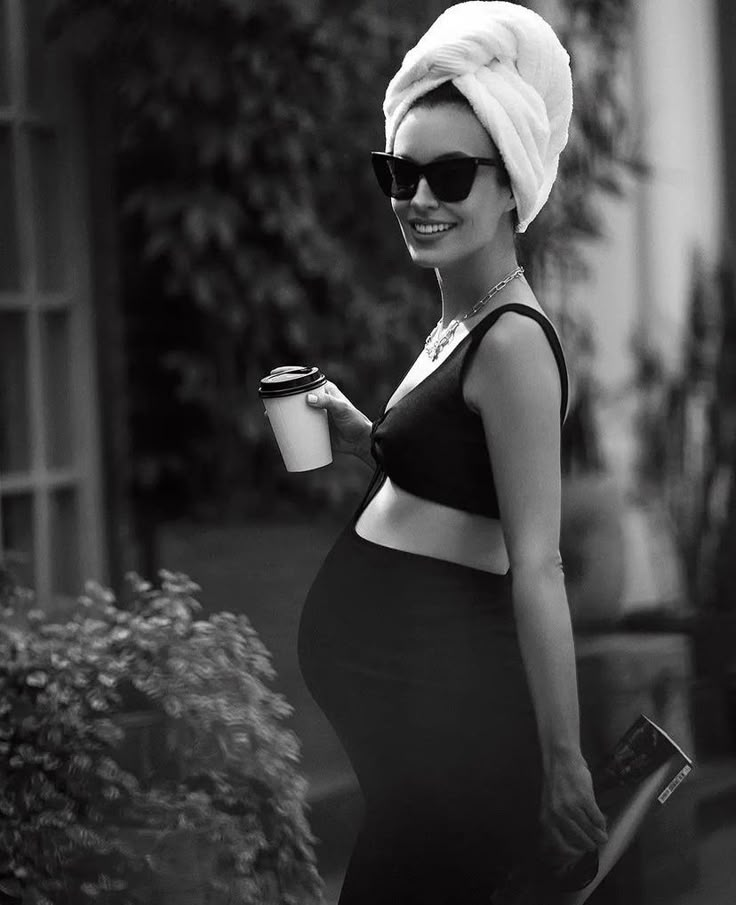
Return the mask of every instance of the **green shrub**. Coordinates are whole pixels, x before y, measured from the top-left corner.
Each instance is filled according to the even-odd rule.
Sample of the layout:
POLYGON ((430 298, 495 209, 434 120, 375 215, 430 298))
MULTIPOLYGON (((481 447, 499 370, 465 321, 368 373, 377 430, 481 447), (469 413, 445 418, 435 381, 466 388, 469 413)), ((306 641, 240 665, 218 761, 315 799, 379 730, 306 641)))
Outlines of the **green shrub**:
POLYGON ((291 711, 284 699, 268 687, 274 676, 268 653, 245 617, 223 612, 195 621, 197 587, 184 575, 161 572, 159 588, 129 575, 124 609, 110 591, 90 583, 71 618, 63 623, 50 621, 27 593, 0 582, 3 624, 0 631, 0 891, 11 899, 39 904, 185 902, 187 889, 197 903, 308 903, 320 901, 320 884, 304 809, 305 784, 295 768, 299 753, 297 738, 280 723, 291 711), (136 721, 152 729, 150 757, 140 758, 144 736, 135 734, 136 721))

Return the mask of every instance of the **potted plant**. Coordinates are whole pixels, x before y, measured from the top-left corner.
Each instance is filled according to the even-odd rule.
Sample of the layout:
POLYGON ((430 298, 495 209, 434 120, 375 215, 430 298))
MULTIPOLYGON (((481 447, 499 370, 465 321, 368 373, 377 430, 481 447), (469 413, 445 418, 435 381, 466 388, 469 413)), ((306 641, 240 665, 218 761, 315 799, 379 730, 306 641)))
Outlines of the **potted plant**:
POLYGON ((90 582, 70 620, 56 623, 35 605, 30 593, 0 582, 0 798, 0 901, 60 905, 84 903, 242 903, 292 905, 321 901, 321 886, 304 809, 305 783, 296 770, 299 753, 297 738, 281 724, 291 709, 268 685, 274 676, 268 653, 245 617, 225 612, 196 620, 198 588, 185 575, 162 572, 158 586, 129 575, 124 608, 110 591, 90 582))

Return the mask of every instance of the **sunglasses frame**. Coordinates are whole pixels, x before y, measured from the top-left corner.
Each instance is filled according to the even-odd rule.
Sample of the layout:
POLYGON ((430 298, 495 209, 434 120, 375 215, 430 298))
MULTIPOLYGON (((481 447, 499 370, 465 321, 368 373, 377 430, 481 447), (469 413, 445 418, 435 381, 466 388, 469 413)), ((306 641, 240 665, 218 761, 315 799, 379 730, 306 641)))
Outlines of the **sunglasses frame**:
POLYGON ((420 180, 424 176, 432 192, 439 201, 449 203, 455 203, 466 199, 471 192, 477 173, 477 166, 482 165, 500 167, 500 161, 496 159, 461 155, 441 158, 422 165, 410 159, 386 152, 372 151, 371 156, 374 171, 380 187, 386 196, 395 200, 407 201, 414 197, 418 188, 420 180), (459 197, 442 197, 443 193, 438 193, 432 183, 432 172, 447 164, 457 163, 459 161, 466 162, 472 162, 474 166, 473 176, 466 192, 459 197), (416 180, 408 187, 413 189, 409 195, 404 192, 396 193, 392 192, 390 187, 386 187, 380 173, 381 162, 399 161, 412 167, 416 174, 416 180))

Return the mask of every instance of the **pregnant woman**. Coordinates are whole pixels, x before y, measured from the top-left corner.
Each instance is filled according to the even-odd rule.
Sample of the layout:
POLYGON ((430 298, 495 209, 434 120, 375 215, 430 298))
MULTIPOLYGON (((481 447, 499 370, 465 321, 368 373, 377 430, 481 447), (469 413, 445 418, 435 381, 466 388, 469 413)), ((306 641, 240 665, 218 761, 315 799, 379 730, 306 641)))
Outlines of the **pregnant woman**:
POLYGON ((566 138, 572 102, 569 58, 549 25, 539 15, 512 3, 477 0, 448 8, 406 56, 385 96, 386 151, 372 153, 378 185, 388 196, 413 263, 437 272, 442 316, 377 420, 371 423, 331 382, 306 401, 327 411, 336 448, 359 456, 376 469, 363 501, 321 566, 305 602, 299 633, 299 660, 307 684, 343 742, 365 799, 364 819, 345 878, 339 905, 487 905, 516 857, 541 844, 551 864, 568 864, 605 841, 605 821, 594 799, 590 773, 581 753, 573 641, 560 554, 560 432, 567 406, 568 379, 560 341, 518 266, 514 238, 536 215, 549 195, 566 138))

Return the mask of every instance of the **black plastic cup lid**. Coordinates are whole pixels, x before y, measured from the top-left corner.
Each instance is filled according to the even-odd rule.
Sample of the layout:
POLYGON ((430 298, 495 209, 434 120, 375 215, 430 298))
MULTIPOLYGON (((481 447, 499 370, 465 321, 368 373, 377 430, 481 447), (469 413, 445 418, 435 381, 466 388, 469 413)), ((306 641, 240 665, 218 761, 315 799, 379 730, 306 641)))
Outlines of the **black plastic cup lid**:
POLYGON ((259 396, 272 398, 302 393, 320 386, 326 382, 326 378, 317 367, 283 366, 275 369, 268 375, 261 379, 259 389, 259 396))

